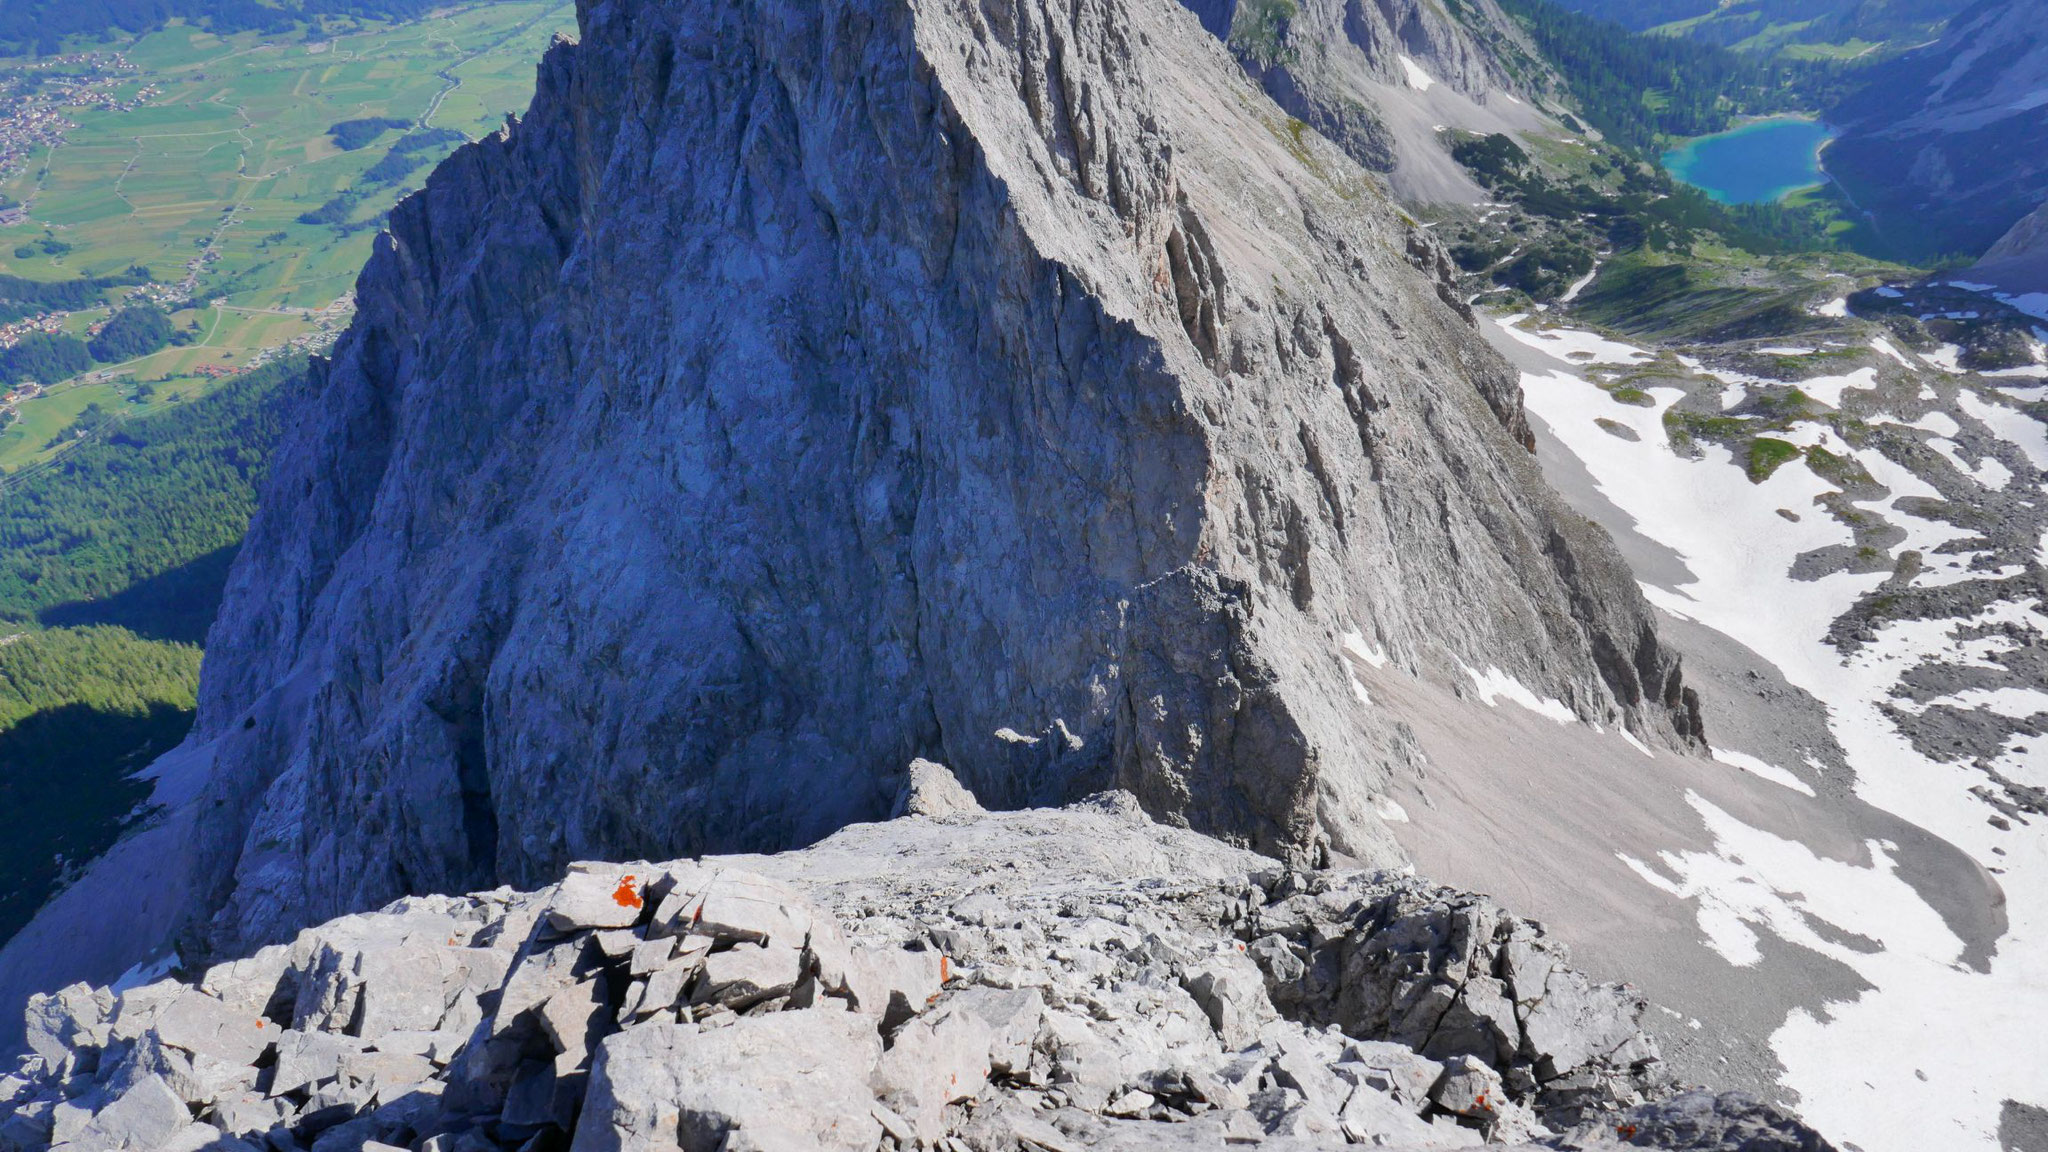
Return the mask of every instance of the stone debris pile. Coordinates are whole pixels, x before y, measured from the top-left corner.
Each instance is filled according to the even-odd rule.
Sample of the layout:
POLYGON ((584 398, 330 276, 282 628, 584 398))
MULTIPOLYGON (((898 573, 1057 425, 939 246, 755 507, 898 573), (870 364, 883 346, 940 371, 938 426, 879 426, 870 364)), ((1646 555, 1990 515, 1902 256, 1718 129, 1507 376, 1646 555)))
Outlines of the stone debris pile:
POLYGON ((1152 825, 1121 795, 1058 811, 985 814, 970 802, 945 805, 949 813, 854 827, 805 852, 650 864, 578 864, 550 890, 416 898, 328 923, 200 976, 114 990, 75 985, 30 1004, 30 1053, 0 1085, 0 1149, 78 1152, 358 1152, 903 1150, 1077 1152, 1083 1149, 1449 1147, 1494 1143, 1595 1148, 1658 1132, 1656 1147, 1714 1149, 1740 1119, 1747 1150, 1820 1148, 1798 1124, 1749 1100, 1693 1096, 1667 1102, 1638 997, 1585 979, 1538 927, 1475 897, 1387 874, 1298 872, 1190 833, 1152 825))

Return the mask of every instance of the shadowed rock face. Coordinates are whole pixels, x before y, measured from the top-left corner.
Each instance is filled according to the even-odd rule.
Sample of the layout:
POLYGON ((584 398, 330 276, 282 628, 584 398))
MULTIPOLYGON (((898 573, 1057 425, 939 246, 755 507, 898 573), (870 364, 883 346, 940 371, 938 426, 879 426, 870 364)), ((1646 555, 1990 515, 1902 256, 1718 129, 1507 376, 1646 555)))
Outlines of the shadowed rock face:
POLYGON ((1984 252, 2048 196, 2048 118, 2042 115, 2041 92, 2048 87, 2048 9, 2033 0, 1983 0, 1954 18, 1942 39, 1879 66, 1865 86, 1828 116, 1845 131, 1825 152, 1825 167, 1847 189, 1889 242, 1914 256, 1984 252))
POLYGON ((613 2, 581 5, 581 42, 550 49, 528 117, 453 157, 398 211, 358 284, 360 308, 277 462, 212 636, 194 742, 214 758, 196 855, 219 946, 247 945, 402 893, 541 880, 571 859, 785 847, 888 811, 913 756, 945 760, 990 807, 1054 802, 1114 784, 1161 818, 1295 859, 1330 848, 1373 862, 1398 856, 1372 806, 1401 745, 1399 717, 1365 703, 1348 676, 1342 637, 1439 682, 1495 666, 1589 718, 1676 746, 1697 733, 1670 654, 1606 536, 1555 504, 1528 455, 1517 378, 1447 300, 1441 250, 1406 224, 1339 148, 1288 123, 1190 13, 1164 0, 613 2))

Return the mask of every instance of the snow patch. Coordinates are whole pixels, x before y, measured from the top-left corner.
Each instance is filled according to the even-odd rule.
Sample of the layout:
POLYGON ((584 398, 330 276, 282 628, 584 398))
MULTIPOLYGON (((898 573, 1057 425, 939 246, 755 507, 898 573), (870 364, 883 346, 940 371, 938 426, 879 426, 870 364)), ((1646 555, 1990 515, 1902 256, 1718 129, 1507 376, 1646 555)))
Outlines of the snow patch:
POLYGON ((1597 261, 1594 268, 1571 285, 1559 299, 1559 303, 1569 303, 1577 299, 1583 291, 1598 276, 1599 268, 1597 261))
POLYGON ((1732 766, 1771 782, 1811 797, 1816 795, 1814 790, 1792 773, 1753 756, 1735 751, 1714 748, 1711 753, 1716 761, 1732 766))
POLYGON ((1969 477, 1981 486, 1991 490, 2002 490, 2013 478, 2011 470, 1994 458, 1986 457, 1974 468, 1964 462, 1957 444, 1948 438, 1938 437, 1928 442, 1929 446, 1944 457, 1961 473, 1969 477))
POLYGON ((1877 337, 1872 340, 1870 345, 1874 350, 1889 356, 1906 368, 1917 370, 1917 366, 1885 338, 1877 337))
POLYGON ((1400 54, 1398 58, 1409 86, 1419 91, 1427 91, 1434 86, 1435 80, 1411 58, 1405 54, 1400 54))
POLYGON ((1796 386, 1799 390, 1815 400, 1834 408, 1840 408, 1843 393, 1850 388, 1863 389, 1875 388, 1878 383, 1876 369, 1867 367, 1847 375, 1816 378, 1798 382, 1796 386))
POLYGON ((1563 363, 1574 365, 1600 364, 1637 365, 1654 359, 1651 353, 1583 330, 1559 327, 1532 331, 1518 326, 1529 317, 1525 314, 1515 314, 1496 321, 1510 337, 1563 363))
POLYGON ((1935 410, 1901 426, 1934 433, 1938 437, 1955 437, 1960 431, 1960 425, 1945 412, 1935 410))
POLYGON ((1968 689, 1919 703, 1901 700, 1896 705, 1903 711, 1919 714, 1938 705, 1967 711, 1986 710, 2008 718, 2025 719, 2048 712, 2048 692, 2037 688, 2000 687, 1968 689))
POLYGON ((1461 664, 1463 671, 1471 678, 1482 701, 1496 708, 1500 700, 1506 700, 1561 724, 1575 723, 1578 717, 1568 705, 1554 698, 1540 697, 1532 690, 1496 667, 1491 666, 1483 673, 1461 664))
POLYGON ((1388 657, 1384 650, 1367 644, 1361 632, 1352 629, 1342 634, 1341 641, 1342 649, 1374 669, 1383 668, 1388 662, 1388 657))
POLYGON ((1958 400, 1965 413, 1989 427, 1993 433, 2017 446, 2037 469, 2048 470, 2048 426, 2021 411, 1985 400, 1972 391, 1965 389, 1958 392, 1958 400))
POLYGON ((126 970, 110 985, 110 991, 117 994, 158 981, 168 975, 181 964, 180 956, 174 951, 155 959, 139 962, 126 970))
POLYGON ((1961 347, 1953 344, 1943 344, 1935 352, 1923 354, 1922 358, 1931 365, 1949 374, 1961 374, 1963 369, 1960 363, 1961 347))

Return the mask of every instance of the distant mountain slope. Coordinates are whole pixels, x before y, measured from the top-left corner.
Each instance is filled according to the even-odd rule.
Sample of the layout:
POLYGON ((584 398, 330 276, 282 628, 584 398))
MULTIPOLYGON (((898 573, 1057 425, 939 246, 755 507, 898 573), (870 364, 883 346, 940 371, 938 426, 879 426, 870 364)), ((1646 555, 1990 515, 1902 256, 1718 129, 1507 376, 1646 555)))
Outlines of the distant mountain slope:
POLYGON ((1397 197, 1412 202, 1477 202, 1485 194, 1450 157, 1439 134, 1446 127, 1484 133, 1545 129, 1549 121, 1531 104, 1562 86, 1521 29, 1493 0, 1459 0, 1446 6, 1430 0, 1386 0, 1373 4, 1326 0, 1182 0, 1209 31, 1228 44, 1241 65, 1285 111, 1340 145, 1356 162, 1385 176, 1397 197))
POLYGON ((1792 45, 1908 43, 1937 34, 1945 22, 1967 7, 1969 0, 1560 0, 1568 8, 1615 21, 1635 30, 1661 29, 1716 44, 1770 50, 1792 45))
POLYGON ((2048 7, 2035 0, 1985 0, 1961 16, 1939 42, 1878 67, 1867 86, 1829 114, 1846 131, 1827 152, 1824 163, 1899 255, 1910 257, 1983 253, 2048 196, 2048 7))

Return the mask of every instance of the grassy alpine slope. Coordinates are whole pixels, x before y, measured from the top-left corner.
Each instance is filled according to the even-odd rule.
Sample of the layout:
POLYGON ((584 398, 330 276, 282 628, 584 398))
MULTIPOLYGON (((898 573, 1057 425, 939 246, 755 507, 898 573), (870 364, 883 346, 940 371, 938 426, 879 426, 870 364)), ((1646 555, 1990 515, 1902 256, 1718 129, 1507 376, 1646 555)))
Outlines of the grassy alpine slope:
POLYGON ((105 42, 66 42, 70 55, 0 57, 0 325, 0 345, 7 345, 33 315, 50 338, 89 341, 125 302, 163 309, 178 339, 144 351, 131 341, 99 346, 134 354, 89 365, 39 361, 45 393, 15 400, 16 418, 0 430, 0 472, 40 465, 66 446, 62 435, 92 405, 119 415, 140 414, 201 395, 222 377, 298 348, 321 348, 347 323, 354 280, 388 208, 459 142, 490 132, 531 97, 535 62, 551 37, 574 27, 568 0, 511 0, 441 9, 424 19, 400 24, 334 14, 276 32, 221 32, 179 21, 105 42))

